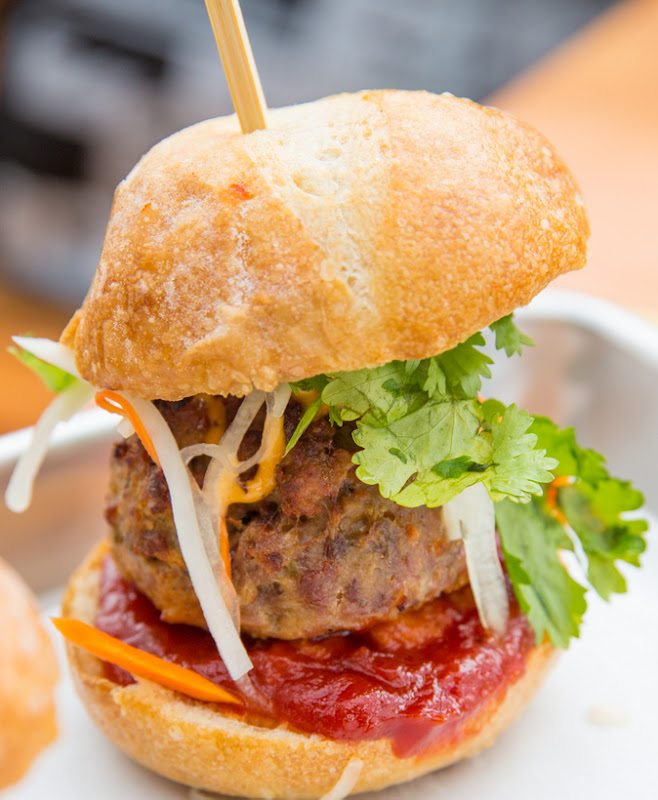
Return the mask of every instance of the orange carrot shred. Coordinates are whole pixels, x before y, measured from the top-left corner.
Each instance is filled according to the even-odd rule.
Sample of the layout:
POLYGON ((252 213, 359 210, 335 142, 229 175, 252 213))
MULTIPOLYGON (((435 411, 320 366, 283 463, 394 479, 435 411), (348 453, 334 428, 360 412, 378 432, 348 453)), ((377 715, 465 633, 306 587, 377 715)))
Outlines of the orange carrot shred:
POLYGON ((219 539, 220 553, 226 572, 227 576, 231 581, 232 573, 232 567, 230 555, 230 546, 228 533, 225 516, 220 516, 219 529, 219 539))
POLYGON ((149 680, 193 698, 208 702, 243 705, 242 700, 198 673, 141 650, 78 620, 67 618, 50 618, 54 625, 65 638, 75 645, 106 661, 116 665, 136 676, 149 680))
POLYGON ((546 491, 546 502, 552 516, 561 524, 565 526, 568 525, 568 520, 561 510, 557 506, 557 494, 560 487, 566 486, 572 484, 572 478, 569 476, 558 476, 550 483, 546 491))
POLYGON ((104 390, 96 393, 95 398, 96 404, 105 411, 126 416, 130 421, 144 447, 153 461, 160 467, 160 463, 151 439, 144 427, 140 419, 132 406, 124 397, 116 392, 109 390, 104 390))

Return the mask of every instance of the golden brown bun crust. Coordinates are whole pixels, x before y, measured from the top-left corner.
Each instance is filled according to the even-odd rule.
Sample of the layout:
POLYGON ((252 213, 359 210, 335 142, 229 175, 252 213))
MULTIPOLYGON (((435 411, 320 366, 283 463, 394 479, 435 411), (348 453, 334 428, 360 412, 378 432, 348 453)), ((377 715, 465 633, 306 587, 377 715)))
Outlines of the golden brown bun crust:
MULTIPOLYGON (((554 649, 545 644, 531 652, 525 674, 475 716, 466 721, 456 737, 432 752, 403 760, 394 755, 389 740, 355 743, 332 741, 316 735, 299 734, 282 727, 272 729, 250 725, 214 706, 195 701, 143 680, 123 688, 105 678, 100 660, 70 645, 66 648, 77 689, 92 718, 112 741, 134 759, 160 774, 185 784, 225 794, 259 798, 317 798, 331 789, 352 757, 362 760, 364 765, 354 792, 363 792, 406 781, 475 754, 492 744, 500 732, 514 721, 537 690, 554 659, 554 649)), ((63 614, 93 623, 97 601, 99 565, 107 549, 104 543, 96 548, 71 580, 63 604, 63 614)))
POLYGON ((97 386, 131 391, 145 398, 177 399, 198 393, 243 395, 254 387, 271 391, 278 383, 314 375, 436 355, 525 303, 560 273, 585 265, 588 224, 575 182, 548 142, 532 128, 499 111, 449 96, 417 92, 385 91, 336 96, 308 104, 268 112, 268 129, 242 135, 234 117, 205 121, 156 144, 117 189, 98 271, 85 303, 61 337, 74 346, 81 375, 97 386))
POLYGON ((38 753, 56 737, 56 730, 53 690, 58 678, 56 659, 51 641, 41 625, 37 606, 28 588, 16 573, 0 558, 0 789, 17 781, 26 771, 38 753))

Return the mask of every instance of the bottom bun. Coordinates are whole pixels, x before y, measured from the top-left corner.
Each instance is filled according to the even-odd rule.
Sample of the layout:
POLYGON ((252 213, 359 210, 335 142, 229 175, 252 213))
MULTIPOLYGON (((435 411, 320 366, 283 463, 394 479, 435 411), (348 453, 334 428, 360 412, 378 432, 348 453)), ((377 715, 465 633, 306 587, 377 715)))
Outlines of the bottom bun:
MULTIPOLYGON (((108 680, 101 661, 69 643, 67 651, 77 690, 90 715, 113 743, 132 758, 161 775, 190 786, 224 794, 255 798, 318 798, 333 788, 352 758, 364 763, 352 792, 375 790, 411 779, 472 756, 491 745, 500 733, 517 718, 541 683, 554 659, 555 651, 548 643, 531 650, 524 674, 457 727, 455 734, 423 754, 407 758, 396 757, 389 739, 357 742, 333 741, 321 736, 295 732, 283 725, 272 728, 246 723, 240 716, 210 704, 196 701, 142 679, 125 687, 108 680)), ((100 564, 108 548, 103 543, 94 550, 71 579, 63 604, 63 614, 93 624, 98 600, 100 564)))
POLYGON ((58 678, 56 657, 50 639, 41 624, 38 608, 31 593, 20 577, 0 559, 0 790, 18 780, 27 770, 38 753, 56 737, 56 730, 53 690, 58 678))

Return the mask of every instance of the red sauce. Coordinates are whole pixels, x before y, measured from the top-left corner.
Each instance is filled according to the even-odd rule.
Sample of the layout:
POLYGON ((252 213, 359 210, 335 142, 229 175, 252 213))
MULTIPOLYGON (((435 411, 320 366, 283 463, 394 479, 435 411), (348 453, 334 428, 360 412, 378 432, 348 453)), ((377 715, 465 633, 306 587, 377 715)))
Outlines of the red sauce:
MULTIPOLYGON (((499 640, 481 627, 470 589, 461 590, 364 632, 293 641, 245 639, 245 644, 255 667, 249 675, 255 691, 246 697, 230 679, 209 633, 191 626, 163 623, 151 602, 121 576, 110 556, 104 560, 101 579, 101 602, 96 622, 98 628, 128 643, 194 670, 242 697, 249 711, 288 722, 294 729, 321 734, 331 739, 356 740, 390 737, 398 756, 412 756, 458 734, 458 724, 479 710, 491 696, 501 692, 524 672, 526 656, 534 644, 534 633, 514 603, 507 633, 499 640)), ((108 664, 109 677, 123 685, 132 682, 130 674, 108 664)))

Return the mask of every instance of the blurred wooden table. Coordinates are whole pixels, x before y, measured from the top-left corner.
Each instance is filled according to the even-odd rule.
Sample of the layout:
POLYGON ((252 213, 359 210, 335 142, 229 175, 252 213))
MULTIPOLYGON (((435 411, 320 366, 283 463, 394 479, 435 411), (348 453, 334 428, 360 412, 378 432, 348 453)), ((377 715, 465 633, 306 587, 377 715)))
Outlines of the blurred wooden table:
POLYGON ((490 102, 534 124, 553 142, 579 181, 593 230, 588 268, 559 278, 554 286, 592 293, 612 300, 658 322, 658 0, 627 0, 619 3, 552 54, 491 97, 490 102))
MULTIPOLYGON (((658 321, 658 0, 623 0, 562 47, 489 99, 496 104, 535 124, 554 142, 580 181, 593 229, 590 264, 586 270, 560 278, 559 286, 593 293, 613 300, 658 321)), ((12 334, 27 332, 57 338, 73 309, 56 309, 45 303, 31 301, 0 285, 0 379, 3 390, 0 396, 0 433, 31 424, 48 401, 49 393, 33 375, 4 351, 12 334)))

